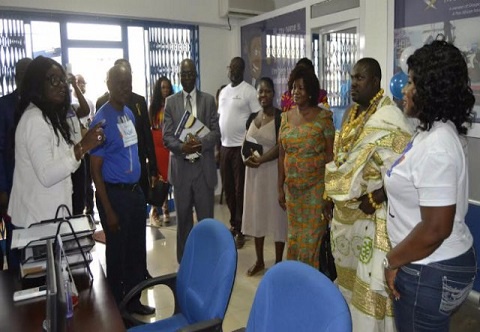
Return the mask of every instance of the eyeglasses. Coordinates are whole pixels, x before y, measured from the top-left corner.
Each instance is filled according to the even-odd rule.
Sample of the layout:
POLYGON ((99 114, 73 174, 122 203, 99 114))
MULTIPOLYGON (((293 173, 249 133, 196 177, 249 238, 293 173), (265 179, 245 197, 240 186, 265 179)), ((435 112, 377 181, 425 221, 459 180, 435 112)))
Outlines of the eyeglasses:
POLYGON ((192 78, 196 77, 196 72, 194 71, 189 71, 185 72, 181 72, 180 74, 181 78, 192 78))
POLYGON ((46 80, 50 82, 51 86, 56 87, 57 87, 61 84, 62 84, 66 85, 67 83, 68 82, 66 77, 60 77, 56 75, 52 75, 46 78, 46 80))

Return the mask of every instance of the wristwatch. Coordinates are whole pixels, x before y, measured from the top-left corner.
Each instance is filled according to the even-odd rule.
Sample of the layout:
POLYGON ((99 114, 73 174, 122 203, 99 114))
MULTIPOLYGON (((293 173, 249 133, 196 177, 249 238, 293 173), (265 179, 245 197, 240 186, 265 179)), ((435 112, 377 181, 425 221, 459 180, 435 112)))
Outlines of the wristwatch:
POLYGON ((391 270, 395 270, 396 268, 391 266, 389 261, 387 257, 385 257, 383 261, 383 265, 384 269, 391 270))

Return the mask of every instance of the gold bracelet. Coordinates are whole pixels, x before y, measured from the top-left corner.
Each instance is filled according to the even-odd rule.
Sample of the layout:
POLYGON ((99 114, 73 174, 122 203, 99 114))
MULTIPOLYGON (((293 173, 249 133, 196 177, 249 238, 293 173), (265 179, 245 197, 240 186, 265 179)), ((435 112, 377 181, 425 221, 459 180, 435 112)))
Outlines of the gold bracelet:
POLYGON ((381 202, 380 204, 374 201, 373 196, 371 192, 367 194, 369 202, 374 209, 378 209, 382 207, 382 206, 381 202))
POLYGON ((327 195, 326 191, 324 191, 323 196, 323 200, 326 201, 332 201, 332 199, 327 195))

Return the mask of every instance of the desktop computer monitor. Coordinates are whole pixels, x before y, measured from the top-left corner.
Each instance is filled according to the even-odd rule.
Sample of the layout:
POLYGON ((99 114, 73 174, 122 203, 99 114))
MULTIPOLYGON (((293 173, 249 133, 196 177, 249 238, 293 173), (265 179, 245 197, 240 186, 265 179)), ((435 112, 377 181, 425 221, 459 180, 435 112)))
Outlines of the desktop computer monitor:
POLYGON ((54 252, 54 244, 53 240, 47 240, 46 247, 47 255, 46 276, 47 288, 46 311, 46 318, 43 323, 43 330, 49 332, 61 332, 66 331, 67 318, 66 317, 66 309, 67 305, 62 270, 62 253, 60 240, 55 242, 55 255, 54 252))

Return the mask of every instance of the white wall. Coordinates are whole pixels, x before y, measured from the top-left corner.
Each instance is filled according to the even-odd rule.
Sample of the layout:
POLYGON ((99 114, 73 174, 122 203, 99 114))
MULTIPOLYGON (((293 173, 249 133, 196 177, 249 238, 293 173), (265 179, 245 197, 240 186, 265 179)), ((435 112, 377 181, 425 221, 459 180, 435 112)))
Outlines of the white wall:
POLYGON ((387 94, 391 94, 388 87, 393 71, 393 12, 393 8, 394 0, 360 0, 360 8, 350 10, 312 19, 310 19, 310 6, 326 0, 305 0, 301 1, 289 0, 275 0, 276 10, 244 21, 240 23, 241 25, 253 23, 284 14, 302 8, 306 8, 306 13, 307 43, 306 47, 307 55, 311 53, 311 45, 308 44, 311 39, 311 32, 328 31, 330 27, 342 24, 358 21, 358 30, 360 41, 359 57, 364 57, 368 56, 374 58, 380 63, 383 75, 382 86, 387 94))
POLYGON ((219 18, 218 11, 218 0, 203 0, 199 1, 187 0, 137 0, 129 1, 107 0, 46 0, 42 1, 22 0, 2 0, 0 6, 21 9, 40 9, 44 11, 76 13, 104 16, 106 15, 119 17, 138 18, 153 20, 165 20, 179 22, 187 22, 204 25, 222 26, 226 26, 226 20, 219 18))
POLYGON ((383 75, 382 82, 382 86, 386 94, 390 95, 389 84, 393 71, 393 57, 393 51, 389 54, 393 47, 394 42, 393 37, 393 16, 389 19, 388 1, 382 0, 360 0, 360 23, 364 37, 365 44, 363 50, 363 56, 375 58, 381 65, 383 75))
POLYGON ((200 69, 201 73, 201 90, 209 93, 215 96, 217 90, 220 86, 229 82, 228 80, 226 67, 229 63, 230 59, 235 55, 234 41, 236 33, 228 30, 208 27, 200 27, 200 58, 201 64, 200 69))
MULTIPOLYGON (((78 13, 85 15, 126 17, 149 20, 169 21, 185 23, 199 24, 200 52, 201 89, 214 95, 219 86, 227 81, 226 73, 224 69, 232 57, 236 55, 236 45, 240 43, 235 30, 228 30, 227 20, 218 16, 218 0, 203 0, 199 1, 189 0, 139 0, 129 1, 107 0, 74 0, 47 0, 43 1, 21 0, 1 0, 0 8, 16 10, 41 11, 46 11, 70 13, 78 13)), ((232 20, 231 24, 235 25, 238 21, 232 20)))
MULTIPOLYGON (((218 17, 218 0, 139 0, 133 1, 99 0, 47 0, 43 1, 21 0, 1 0, 0 8, 49 11, 86 14, 88 15, 126 17, 153 20, 169 21, 198 24, 200 28, 200 68, 202 79, 202 90, 214 94, 220 85, 228 82, 225 69, 231 58, 240 54, 240 23, 258 21, 282 14, 303 7, 308 7, 322 0, 275 0, 276 10, 242 22, 234 19, 230 20, 231 28, 230 31, 226 19, 218 17)), ((386 91, 392 73, 393 53, 393 21, 392 8, 394 0, 361 0, 359 33, 362 40, 360 54, 364 56, 372 56, 378 60, 384 73, 383 86, 386 91)), ((309 18, 309 10, 307 10, 307 29, 313 28, 309 18)), ((338 16, 339 21, 343 20, 341 12, 338 16)), ((307 52, 311 48, 307 44, 307 52)))
POLYGON ((300 2, 303 0, 274 0, 275 6, 276 9, 284 7, 290 5, 294 3, 300 2))

